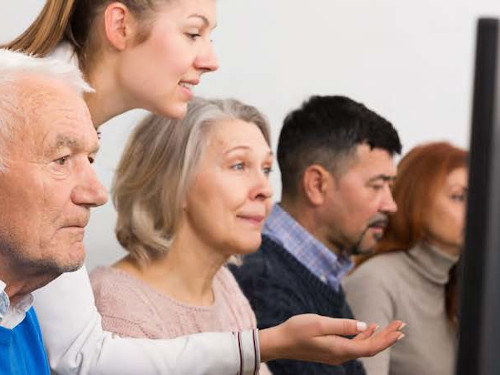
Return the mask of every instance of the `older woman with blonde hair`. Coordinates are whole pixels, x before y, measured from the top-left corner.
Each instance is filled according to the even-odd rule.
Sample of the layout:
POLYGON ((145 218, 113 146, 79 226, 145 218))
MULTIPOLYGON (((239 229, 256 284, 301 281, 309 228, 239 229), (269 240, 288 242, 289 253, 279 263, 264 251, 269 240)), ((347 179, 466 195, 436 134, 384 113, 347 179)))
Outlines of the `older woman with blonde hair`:
POLYGON ((464 226, 467 190, 467 152, 448 143, 436 142, 415 147, 398 163, 398 172, 393 194, 399 210, 389 220, 386 232, 372 255, 358 261, 357 269, 343 282, 348 300, 355 316, 382 324, 397 318, 409 323, 405 329, 406 339, 390 349, 371 358, 363 359, 368 375, 415 375, 428 374, 451 375, 454 370, 457 340, 457 264, 463 243, 464 226))
POLYGON ((238 331, 256 328, 256 320, 249 304, 225 264, 231 256, 255 251, 261 242, 261 228, 270 208, 271 189, 268 177, 272 163, 269 129, 266 119, 254 108, 234 100, 213 100, 195 99, 189 106, 187 115, 182 122, 151 115, 136 128, 129 141, 117 170, 114 188, 114 201, 118 214, 116 233, 119 241, 130 254, 113 266, 97 268, 91 275, 97 306, 103 318, 103 328, 122 336, 152 338, 170 338, 206 331, 238 331))

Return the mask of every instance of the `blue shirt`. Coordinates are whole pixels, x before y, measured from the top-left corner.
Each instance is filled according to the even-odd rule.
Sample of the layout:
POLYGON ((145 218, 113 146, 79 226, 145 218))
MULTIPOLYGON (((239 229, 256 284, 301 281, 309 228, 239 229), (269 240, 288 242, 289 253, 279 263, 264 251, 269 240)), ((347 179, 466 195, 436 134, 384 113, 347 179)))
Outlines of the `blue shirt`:
POLYGON ((32 307, 26 314, 24 320, 13 329, 8 329, 0 326, 0 374, 5 375, 50 375, 49 367, 46 353, 44 348, 40 329, 36 315, 32 307))
POLYGON ((263 230, 263 234, 268 236, 283 247, 311 272, 323 282, 338 292, 342 278, 352 268, 352 262, 346 257, 339 257, 313 236, 285 211, 279 204, 275 204, 270 215, 266 221, 263 230))

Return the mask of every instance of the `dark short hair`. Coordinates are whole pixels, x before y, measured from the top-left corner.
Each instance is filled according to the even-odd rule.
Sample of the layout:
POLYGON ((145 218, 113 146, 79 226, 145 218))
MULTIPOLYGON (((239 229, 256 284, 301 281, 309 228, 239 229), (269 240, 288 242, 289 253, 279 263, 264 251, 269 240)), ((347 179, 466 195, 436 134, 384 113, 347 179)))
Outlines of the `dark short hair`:
POLYGON ((277 158, 281 173, 283 192, 284 196, 293 197, 297 194, 298 184, 306 168, 313 164, 319 164, 331 171, 337 178, 345 161, 355 154, 358 145, 365 144, 369 145, 371 149, 384 149, 392 156, 401 153, 401 143, 397 132, 391 123, 362 104, 342 96, 313 96, 305 101, 300 108, 293 111, 286 116, 279 138, 277 154, 277 158))

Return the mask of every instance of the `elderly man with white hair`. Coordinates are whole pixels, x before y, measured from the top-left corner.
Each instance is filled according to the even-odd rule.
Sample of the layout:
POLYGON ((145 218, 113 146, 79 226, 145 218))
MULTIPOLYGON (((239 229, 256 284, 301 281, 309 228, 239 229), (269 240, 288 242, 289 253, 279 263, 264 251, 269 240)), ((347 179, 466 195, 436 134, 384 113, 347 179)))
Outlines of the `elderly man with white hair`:
POLYGON ((35 311, 31 306, 33 302, 31 292, 45 285, 63 273, 81 268, 85 257, 83 243, 84 229, 88 222, 91 208, 106 203, 106 190, 98 181, 91 164, 98 149, 98 138, 81 93, 90 89, 81 77, 78 70, 65 64, 27 57, 23 55, 0 51, 0 204, 0 374, 49 374, 49 368, 35 311))

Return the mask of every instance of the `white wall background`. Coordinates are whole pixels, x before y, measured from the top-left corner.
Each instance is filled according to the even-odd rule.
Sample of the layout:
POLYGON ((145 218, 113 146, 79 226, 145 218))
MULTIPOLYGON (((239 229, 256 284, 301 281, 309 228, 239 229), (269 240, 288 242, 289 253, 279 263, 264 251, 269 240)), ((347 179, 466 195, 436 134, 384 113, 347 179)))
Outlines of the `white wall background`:
MULTIPOLYGON (((270 118, 275 142, 285 114, 313 94, 343 94, 362 102, 394 123, 402 139, 405 152, 418 143, 433 140, 448 140, 462 147, 468 147, 476 20, 480 16, 500 16, 500 2, 496 0, 308 0, 218 0, 219 25, 213 36, 221 67, 217 73, 205 77, 197 94, 216 97, 234 96, 258 107, 270 118)), ((106 206, 95 210, 87 231, 86 242, 88 268, 113 262, 124 254, 114 237, 115 212, 110 202, 106 206)), ((134 111, 116 118, 102 128, 102 147, 96 165, 99 176, 109 189, 115 167, 130 130, 145 113, 134 111)), ((1 0, 0 5, 0 42, 10 40, 29 24, 43 5, 44 0, 1 0)), ((276 199, 280 198, 279 170, 271 177, 276 199)))

